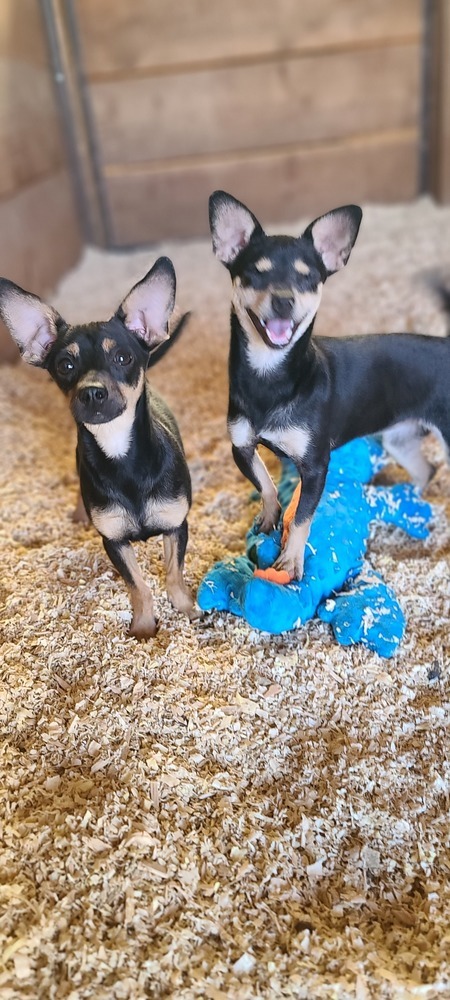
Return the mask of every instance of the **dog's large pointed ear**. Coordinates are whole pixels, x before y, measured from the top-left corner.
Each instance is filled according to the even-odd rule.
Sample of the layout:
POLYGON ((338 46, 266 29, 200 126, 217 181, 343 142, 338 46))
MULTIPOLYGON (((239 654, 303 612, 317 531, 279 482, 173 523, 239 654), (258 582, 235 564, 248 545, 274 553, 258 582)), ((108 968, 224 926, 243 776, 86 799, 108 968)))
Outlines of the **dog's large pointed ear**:
POLYGON ((346 265, 357 237, 362 217, 362 211, 360 207, 355 205, 348 205, 336 209, 320 217, 309 225, 303 236, 311 239, 316 250, 319 255, 328 274, 332 274, 346 265))
POLYGON ((227 266, 233 263, 239 254, 248 244, 255 233, 263 233, 262 227, 254 215, 240 202, 232 196, 223 191, 218 190, 211 195, 209 201, 209 218, 214 254, 227 266))
POLYGON ((169 337, 168 324, 175 304, 176 282, 175 270, 170 259, 166 257, 160 257, 143 279, 134 286, 122 302, 117 313, 127 328, 145 342, 152 350, 169 337))
POLYGON ((59 313, 41 300, 38 296, 27 292, 17 285, 6 279, 0 279, 0 316, 18 345, 22 356, 25 361, 36 366, 42 366, 51 347, 58 335, 58 325, 63 323, 59 313))

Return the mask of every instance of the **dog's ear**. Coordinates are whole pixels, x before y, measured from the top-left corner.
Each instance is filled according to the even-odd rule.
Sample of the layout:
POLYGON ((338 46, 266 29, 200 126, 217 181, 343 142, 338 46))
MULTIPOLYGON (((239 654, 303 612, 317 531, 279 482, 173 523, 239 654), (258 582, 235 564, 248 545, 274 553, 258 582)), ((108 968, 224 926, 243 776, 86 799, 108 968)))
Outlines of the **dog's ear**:
POLYGON ((168 323, 175 304, 176 282, 175 270, 170 259, 166 257, 160 257, 143 279, 132 288, 119 307, 118 314, 128 329, 133 332, 149 346, 153 349, 168 338, 168 323))
POLYGON ((22 356, 25 361, 36 366, 42 366, 51 347, 57 337, 58 331, 57 326, 63 322, 58 312, 43 302, 38 296, 27 292, 17 285, 6 279, 0 279, 0 316, 18 345, 22 356))
POLYGON ((357 237, 362 217, 362 211, 360 207, 355 205, 348 205, 336 209, 320 217, 311 223, 303 235, 311 239, 316 251, 320 256, 327 273, 331 274, 345 266, 357 237))
POLYGON ((243 204, 227 193, 219 190, 214 192, 209 198, 209 218, 214 254, 227 266, 233 263, 239 254, 248 244, 255 233, 263 234, 263 230, 257 219, 243 204))

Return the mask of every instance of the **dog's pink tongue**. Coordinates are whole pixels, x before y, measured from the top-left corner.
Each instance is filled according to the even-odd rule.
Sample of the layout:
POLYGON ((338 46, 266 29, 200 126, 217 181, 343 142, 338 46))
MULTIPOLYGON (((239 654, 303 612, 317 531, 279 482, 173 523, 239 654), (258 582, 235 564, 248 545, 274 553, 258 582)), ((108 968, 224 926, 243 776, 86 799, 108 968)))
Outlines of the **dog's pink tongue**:
POLYGON ((275 318, 267 321, 266 328, 269 338, 274 345, 284 345, 290 342, 291 334, 291 321, 287 319, 279 319, 275 318))

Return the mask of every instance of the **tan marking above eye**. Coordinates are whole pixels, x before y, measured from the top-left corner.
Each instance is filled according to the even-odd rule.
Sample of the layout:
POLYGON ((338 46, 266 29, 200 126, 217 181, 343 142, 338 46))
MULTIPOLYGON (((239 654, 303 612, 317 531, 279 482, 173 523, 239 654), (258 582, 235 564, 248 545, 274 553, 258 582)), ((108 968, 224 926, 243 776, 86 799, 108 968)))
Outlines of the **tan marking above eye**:
POLYGON ((112 339, 108 338, 104 338, 102 342, 102 346, 105 352, 106 353, 107 353, 113 350, 117 346, 116 342, 112 339))
POLYGON ((74 342, 70 344, 69 344, 67 348, 67 353, 71 354, 72 356, 77 357, 80 355, 80 348, 78 344, 79 343, 74 342))
POLYGON ((294 263, 294 269, 299 273, 305 275, 310 275, 310 269, 308 265, 301 259, 297 259, 294 263))
POLYGON ((256 262, 255 266, 257 270, 261 273, 271 271, 273 266, 270 259, 266 257, 262 257, 256 262))

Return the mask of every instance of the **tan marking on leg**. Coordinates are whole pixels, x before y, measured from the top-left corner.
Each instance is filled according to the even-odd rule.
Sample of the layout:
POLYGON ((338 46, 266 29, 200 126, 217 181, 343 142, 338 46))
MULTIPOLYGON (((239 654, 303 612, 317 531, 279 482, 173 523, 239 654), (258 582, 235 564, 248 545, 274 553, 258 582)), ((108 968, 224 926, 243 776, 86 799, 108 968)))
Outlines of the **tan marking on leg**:
POLYGON ((121 554, 134 583, 127 585, 129 591, 133 616, 129 634, 139 639, 145 639, 155 637, 157 630, 157 624, 154 614, 153 599, 150 589, 142 577, 132 545, 128 543, 121 550, 121 554))
POLYGON ((252 461, 252 469, 255 477, 260 484, 263 507, 261 516, 259 520, 259 529, 265 533, 269 533, 273 528, 277 526, 281 509, 278 500, 278 495, 276 487, 260 455, 255 451, 252 461))
POLYGON ((292 521, 289 531, 286 543, 274 565, 275 570, 283 570, 287 571, 292 579, 302 579, 304 568, 304 556, 306 543, 308 538, 311 525, 311 519, 299 525, 292 521))
POLYGON ((183 563, 179 566, 177 555, 177 538, 173 535, 163 535, 163 541, 164 555, 166 567, 166 588, 169 599, 176 609, 187 614, 190 620, 200 617, 201 613, 195 608, 194 600, 190 591, 184 582, 183 573, 183 563))

